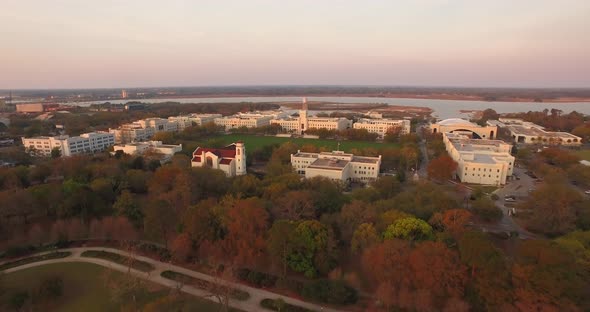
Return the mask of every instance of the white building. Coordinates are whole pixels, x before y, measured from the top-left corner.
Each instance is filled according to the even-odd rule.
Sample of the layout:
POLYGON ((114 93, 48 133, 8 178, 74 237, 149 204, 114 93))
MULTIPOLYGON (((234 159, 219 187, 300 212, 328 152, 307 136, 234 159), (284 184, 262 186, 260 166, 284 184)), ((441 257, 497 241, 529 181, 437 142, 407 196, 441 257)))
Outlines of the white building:
POLYGON ((322 128, 330 130, 344 130, 351 127, 351 121, 345 118, 319 117, 309 117, 308 112, 307 101, 305 97, 303 100, 302 108, 299 112, 299 117, 288 117, 276 118, 270 121, 270 124, 280 125, 286 132, 300 134, 309 129, 320 129, 322 128))
POLYGON ((454 133, 443 133, 443 139, 447 151, 452 159, 456 161, 458 165, 456 174, 462 182, 467 183, 490 185, 505 185, 507 177, 512 176, 515 159, 511 154, 512 145, 499 140, 472 139, 468 136, 454 133))
POLYGON ((523 121, 522 119, 508 118, 500 118, 499 121, 492 120, 487 122, 489 124, 493 124, 508 130, 514 142, 518 143, 531 144, 555 145, 578 146, 582 144, 582 138, 566 132, 560 132, 546 131, 543 127, 530 122, 523 121))
POLYGON ((195 124, 199 126, 210 123, 215 121, 216 118, 220 118, 223 116, 220 114, 190 114, 189 117, 191 121, 195 124))
POLYGON ((147 152, 152 152, 163 155, 161 161, 167 161, 175 154, 182 151, 182 144, 176 145, 170 145, 164 144, 160 141, 149 141, 145 142, 139 142, 123 144, 118 144, 113 146, 113 154, 117 152, 117 151, 121 151, 126 154, 133 155, 141 155, 147 152))
POLYGON ((488 125, 484 127, 478 125, 467 120, 462 119, 458 118, 453 118, 449 119, 446 119, 430 125, 430 127, 433 133, 457 133, 466 135, 470 135, 475 138, 484 139, 494 139, 497 135, 497 127, 492 125, 488 125))
POLYGON ((174 117, 170 117, 173 119, 155 118, 147 118, 130 123, 121 125, 118 129, 109 129, 110 133, 114 134, 116 143, 121 144, 133 142, 138 142, 150 140, 154 135, 155 133, 162 132, 170 132, 182 130, 189 125, 193 125, 189 121, 182 118, 174 117))
POLYGON ((363 157, 339 151, 316 153, 310 153, 298 151, 297 153, 291 155, 291 164, 297 173, 303 175, 307 178, 312 178, 318 176, 329 178, 333 180, 345 182, 357 182, 366 183, 376 180, 379 174, 381 162, 381 156, 377 157, 363 157))
POLYGON ((411 124, 410 120, 379 119, 360 119, 352 125, 354 129, 365 129, 371 133, 375 133, 379 135, 382 139, 390 128, 400 128, 400 134, 402 135, 409 134, 411 130, 411 124))
POLYGON ((40 156, 50 156, 52 149, 56 148, 59 149, 62 156, 70 156, 80 154, 88 154, 102 151, 115 144, 115 139, 114 134, 105 132, 92 132, 82 134, 79 136, 70 137, 66 135, 51 137, 42 137, 22 138, 23 145, 29 152, 34 153, 40 156))
POLYGON ((215 118, 214 121, 216 125, 224 127, 226 131, 232 129, 244 127, 251 128, 255 128, 270 125, 270 121, 274 118, 273 115, 262 114, 258 113, 238 113, 238 114, 230 116, 215 118))
POLYGON ((193 157, 191 161, 191 167, 207 167, 224 171, 227 176, 230 177, 246 174, 246 152, 243 142, 237 142, 222 148, 211 148, 197 147, 193 153, 193 157))

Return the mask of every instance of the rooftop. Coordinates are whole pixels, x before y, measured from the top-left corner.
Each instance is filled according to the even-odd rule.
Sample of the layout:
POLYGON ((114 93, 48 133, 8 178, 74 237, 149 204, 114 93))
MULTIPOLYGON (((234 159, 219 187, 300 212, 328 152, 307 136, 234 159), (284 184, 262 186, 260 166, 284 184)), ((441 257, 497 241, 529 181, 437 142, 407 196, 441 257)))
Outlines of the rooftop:
POLYGON ((467 126, 471 127, 475 126, 478 127, 480 126, 476 124, 464 119, 458 118, 449 118, 451 119, 446 119, 438 122, 437 124, 441 126, 467 126))
POLYGON ((348 160, 334 159, 316 159, 308 168, 335 170, 342 171, 346 166, 349 162, 348 160))

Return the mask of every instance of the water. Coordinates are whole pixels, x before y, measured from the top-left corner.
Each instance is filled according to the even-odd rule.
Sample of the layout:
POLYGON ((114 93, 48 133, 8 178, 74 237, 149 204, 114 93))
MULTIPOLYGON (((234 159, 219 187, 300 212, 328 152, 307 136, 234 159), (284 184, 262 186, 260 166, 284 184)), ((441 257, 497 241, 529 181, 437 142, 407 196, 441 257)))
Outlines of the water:
MULTIPOLYGON (((575 111, 585 114, 590 115, 590 102, 552 103, 524 102, 498 102, 476 101, 448 100, 418 99, 394 98, 364 97, 308 97, 308 101, 318 101, 340 103, 374 103, 394 105, 426 107, 433 109, 433 115, 442 119, 463 116, 467 116, 459 111, 464 110, 483 110, 490 107, 500 113, 514 113, 532 111, 540 111, 554 108, 562 110, 565 114, 575 110, 575 111)), ((183 103, 229 103, 252 102, 268 102, 280 104, 282 102, 296 102, 301 101, 301 97, 223 97, 221 98, 182 98, 160 99, 139 99, 134 101, 140 101, 144 103, 176 102, 183 103)), ((91 104, 99 104, 107 101, 94 101, 90 102, 71 103, 81 106, 88 106, 91 104)), ((135 100, 131 99, 113 100, 108 102, 115 104, 122 104, 135 100)))

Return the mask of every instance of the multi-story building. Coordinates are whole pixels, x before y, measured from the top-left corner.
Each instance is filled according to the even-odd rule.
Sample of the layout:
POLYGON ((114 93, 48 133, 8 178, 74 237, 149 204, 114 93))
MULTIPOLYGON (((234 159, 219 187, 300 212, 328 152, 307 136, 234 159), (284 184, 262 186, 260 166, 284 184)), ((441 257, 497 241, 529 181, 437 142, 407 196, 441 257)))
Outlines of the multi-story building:
POLYGON ((214 120, 215 124, 219 126, 223 126, 227 130, 244 127, 251 128, 255 128, 270 125, 270 121, 274 118, 273 115, 262 114, 258 113, 238 113, 237 115, 215 118, 214 120))
POLYGON ((474 138, 481 139, 494 139, 497 135, 497 127, 492 125, 482 126, 478 125, 467 120, 462 119, 458 118, 452 118, 450 119, 446 119, 430 125, 430 127, 433 133, 457 133, 461 134, 470 135, 474 138))
POLYGON ((515 159, 511 154, 512 145, 499 140, 473 139, 465 135, 453 133, 443 133, 443 139, 447 151, 452 159, 457 162, 458 166, 456 172, 457 176, 462 182, 467 183, 490 185, 504 185, 508 177, 512 175, 515 161, 515 159))
POLYGON ((207 167, 224 171, 227 176, 230 177, 246 174, 246 154, 244 143, 239 141, 223 148, 210 148, 198 147, 193 153, 193 157, 191 161, 191 167, 207 167))
POLYGON ((338 151, 317 153, 311 153, 298 151, 297 153, 291 155, 291 165, 297 173, 309 178, 320 176, 345 183, 352 182, 356 182, 367 183, 376 180, 380 172, 381 156, 375 157, 364 157, 338 151))
POLYGON ((58 148, 62 156, 70 156, 80 154, 88 154, 102 151, 115 144, 114 134, 106 132, 91 132, 89 133, 85 133, 78 136, 71 137, 66 135, 50 137, 42 137, 22 138, 23 146, 31 153, 33 153, 39 156, 50 156, 53 149, 58 148))
POLYGON ((524 121, 522 119, 510 118, 501 118, 497 121, 493 120, 488 121, 488 124, 496 125, 507 130, 515 143, 532 144, 553 145, 578 146, 582 144, 582 138, 566 132, 562 132, 546 131, 543 127, 533 123, 524 121))
POLYGON ((113 154, 117 152, 117 151, 121 151, 126 154, 133 155, 141 155, 147 152, 151 151, 162 156, 161 159, 162 161, 166 161, 170 159, 175 153, 182 151, 182 144, 176 145, 170 145, 164 144, 160 141, 149 141, 145 142, 139 142, 123 144, 118 144, 113 146, 113 154))
POLYGON ((199 126, 210 123, 215 121, 216 118, 220 118, 223 116, 220 114, 191 114, 188 116, 191 122, 199 126))
POLYGON ((309 117, 308 112, 307 99, 303 98, 302 108, 299 112, 299 117, 286 117, 276 118, 270 121, 270 124, 275 124, 281 126, 286 132, 300 134, 309 129, 320 129, 322 128, 330 130, 344 130, 351 127, 351 121, 345 118, 319 117, 309 117))
POLYGON ((404 119, 400 120, 388 119, 360 119, 352 125, 354 129, 365 129, 371 133, 375 133, 379 135, 382 139, 390 128, 400 128, 400 135, 409 134, 411 130, 411 125, 410 120, 406 120, 404 119))
POLYGON ((59 109, 60 105, 55 103, 23 103, 19 104, 16 104, 16 111, 19 113, 40 113, 50 111, 54 111, 59 109))
POLYGON ((140 120, 127 124, 122 125, 116 129, 109 129, 109 132, 114 134, 116 143, 119 144, 144 141, 150 140, 156 132, 169 132, 181 130, 186 125, 183 121, 181 124, 178 120, 172 120, 160 118, 148 118, 146 119, 140 120))

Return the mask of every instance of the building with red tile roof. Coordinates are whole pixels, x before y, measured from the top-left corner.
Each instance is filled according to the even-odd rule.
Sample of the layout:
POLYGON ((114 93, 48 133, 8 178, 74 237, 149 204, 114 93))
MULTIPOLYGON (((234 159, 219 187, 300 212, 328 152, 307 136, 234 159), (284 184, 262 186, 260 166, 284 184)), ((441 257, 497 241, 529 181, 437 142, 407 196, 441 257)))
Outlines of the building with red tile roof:
POLYGON ((215 148, 197 147, 193 153, 193 157, 191 161, 192 167, 207 167, 224 171, 228 177, 246 174, 246 162, 245 147, 243 142, 239 141, 237 142, 222 148, 215 148))

